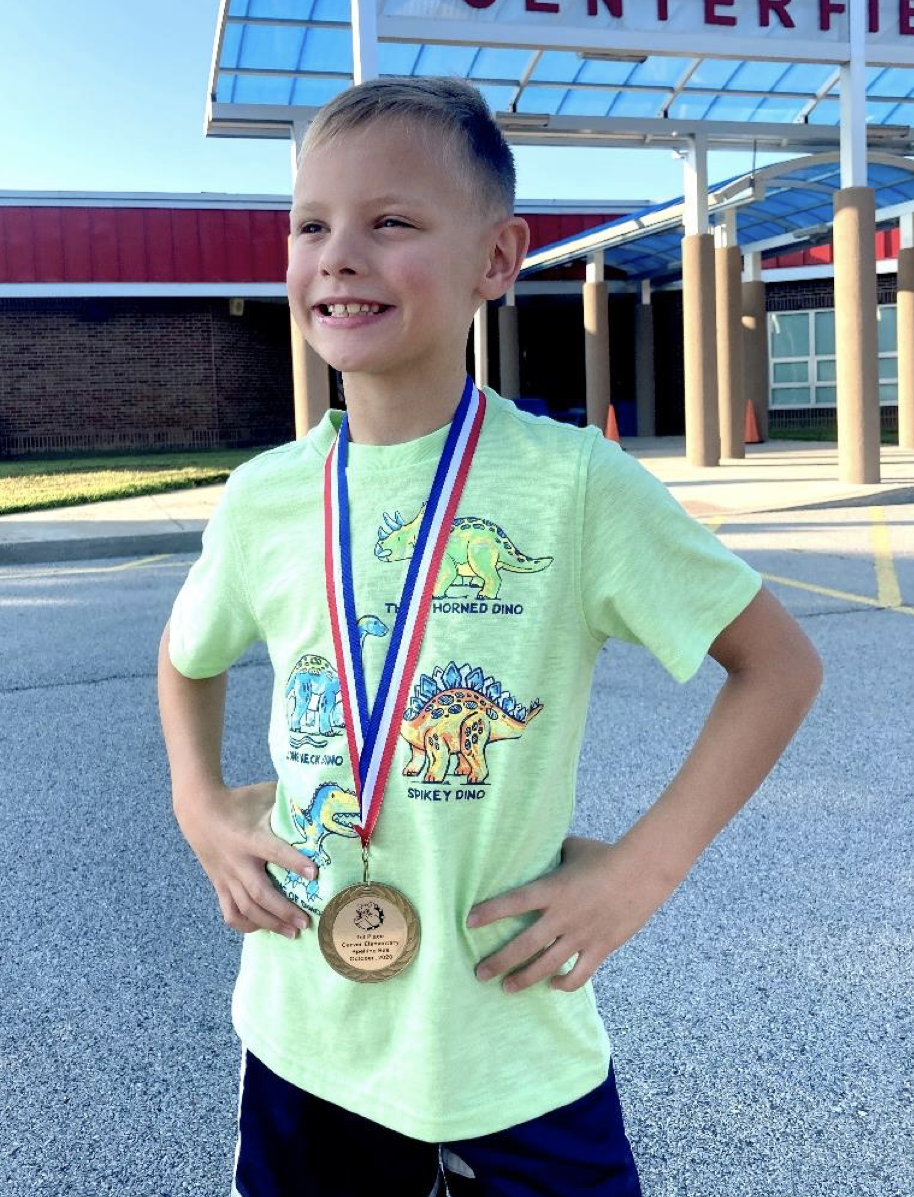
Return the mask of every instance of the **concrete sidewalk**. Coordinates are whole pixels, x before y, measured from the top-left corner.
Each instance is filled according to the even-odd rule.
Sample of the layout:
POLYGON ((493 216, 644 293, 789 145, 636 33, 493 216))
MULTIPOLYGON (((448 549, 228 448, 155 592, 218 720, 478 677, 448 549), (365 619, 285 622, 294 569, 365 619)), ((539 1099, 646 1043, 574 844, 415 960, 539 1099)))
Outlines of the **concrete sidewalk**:
MULTIPOLYGON (((718 467, 694 468, 686 462, 684 438, 625 438, 624 447, 668 487, 677 500, 694 516, 716 518, 781 510, 914 502, 914 451, 882 445, 881 482, 872 486, 838 483, 837 448, 834 443, 774 441, 747 447, 746 459, 725 459, 718 467)), ((0 517, 0 565, 201 551, 201 532, 221 494, 224 483, 147 496, 64 507, 0 517)))

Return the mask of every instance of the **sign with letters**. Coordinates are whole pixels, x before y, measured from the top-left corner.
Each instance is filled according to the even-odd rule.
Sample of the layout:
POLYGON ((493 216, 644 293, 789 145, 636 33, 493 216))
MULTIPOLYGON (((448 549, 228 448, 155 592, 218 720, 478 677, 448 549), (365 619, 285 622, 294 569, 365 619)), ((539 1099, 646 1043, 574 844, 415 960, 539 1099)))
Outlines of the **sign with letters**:
POLYGON ((852 3, 867 6, 867 57, 871 62, 902 63, 914 61, 914 0, 378 0, 378 33, 382 40, 403 40, 457 44, 613 51, 623 54, 655 54, 839 62, 849 58, 848 12, 852 3))

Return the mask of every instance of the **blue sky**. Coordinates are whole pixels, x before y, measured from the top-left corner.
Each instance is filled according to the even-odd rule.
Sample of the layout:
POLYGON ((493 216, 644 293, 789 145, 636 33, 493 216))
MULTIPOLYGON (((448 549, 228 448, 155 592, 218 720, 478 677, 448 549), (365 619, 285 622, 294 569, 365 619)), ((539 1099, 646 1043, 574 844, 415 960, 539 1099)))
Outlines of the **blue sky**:
MULTIPOLYGON (((291 189, 291 156, 288 142, 237 138, 206 138, 203 131, 206 92, 219 0, 0 0, 0 190, 215 192, 288 195, 291 189)), ((681 193, 681 168, 669 150, 549 149, 515 147, 519 199, 663 199, 681 193)), ((750 154, 712 153, 709 172, 713 181, 751 166, 750 154)), ((760 164, 773 158, 759 155, 760 164)))

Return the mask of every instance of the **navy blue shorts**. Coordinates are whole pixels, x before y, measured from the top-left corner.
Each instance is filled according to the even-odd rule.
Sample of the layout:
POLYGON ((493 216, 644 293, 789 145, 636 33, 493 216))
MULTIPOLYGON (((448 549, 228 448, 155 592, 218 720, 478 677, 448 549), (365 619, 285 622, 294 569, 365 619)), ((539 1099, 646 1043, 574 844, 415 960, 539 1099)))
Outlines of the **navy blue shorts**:
POLYGON ((275 1074, 247 1049, 243 1047, 238 1102, 238 1129, 232 1197, 360 1197, 387 1190, 401 1197, 602 1197, 641 1197, 639 1178, 625 1129, 611 1061, 606 1081, 582 1097, 530 1121, 473 1139, 437 1144, 415 1140, 308 1093, 275 1074))

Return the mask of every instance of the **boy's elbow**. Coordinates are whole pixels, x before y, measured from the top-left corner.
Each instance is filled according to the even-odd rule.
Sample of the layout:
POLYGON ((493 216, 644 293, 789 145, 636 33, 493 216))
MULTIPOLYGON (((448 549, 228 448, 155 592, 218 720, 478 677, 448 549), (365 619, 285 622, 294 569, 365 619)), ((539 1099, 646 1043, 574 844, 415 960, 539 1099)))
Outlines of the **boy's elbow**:
POLYGON ((165 660, 170 660, 170 654, 169 650, 170 640, 170 617, 165 625, 160 638, 159 649, 159 660, 160 664, 165 660))
POLYGON ((815 648, 809 642, 810 658, 810 665, 809 665, 814 695, 818 693, 824 679, 824 666, 821 657, 815 648))
POLYGON ((761 667, 769 670, 768 686, 780 696, 780 701, 801 713, 801 718, 805 718, 819 693, 824 679, 824 666, 820 655, 804 631, 797 625, 789 644, 783 645, 781 651, 774 650, 766 666, 761 667))
POLYGON ((807 708, 811 705, 820 691, 824 678, 824 667, 821 657, 804 633, 805 644, 802 652, 791 663, 791 674, 794 680, 794 684, 801 697, 806 699, 807 708))

